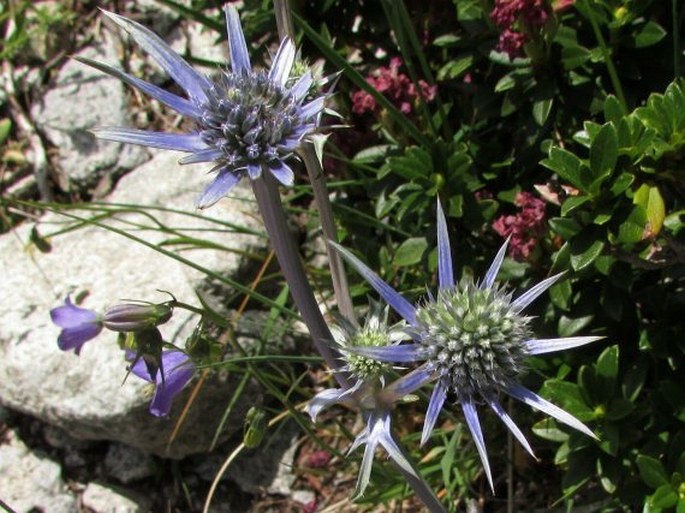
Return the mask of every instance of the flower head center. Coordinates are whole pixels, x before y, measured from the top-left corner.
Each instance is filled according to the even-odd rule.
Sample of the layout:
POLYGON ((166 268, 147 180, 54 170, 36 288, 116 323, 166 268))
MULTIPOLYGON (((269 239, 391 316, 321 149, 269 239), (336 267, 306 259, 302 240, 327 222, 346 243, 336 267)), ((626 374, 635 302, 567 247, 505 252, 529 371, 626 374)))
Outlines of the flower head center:
POLYGON ((292 151, 293 138, 298 141, 300 132, 305 133, 310 127, 302 117, 301 101, 288 89, 271 80, 265 71, 246 73, 223 72, 207 93, 208 100, 202 106, 202 118, 198 121, 201 137, 206 144, 221 152, 221 156, 217 159, 234 168, 238 168, 272 163, 279 158, 287 157, 292 151))
MULTIPOLYGON (((366 379, 373 377, 380 377, 388 370, 389 364, 364 356, 355 353, 351 351, 345 351, 345 358, 347 366, 352 374, 359 378, 366 379)), ((380 331, 367 328, 363 328, 354 335, 348 342, 349 347, 384 347, 390 345, 391 342, 388 334, 380 331)))
POLYGON ((527 354, 525 343, 530 338, 529 317, 521 315, 511 308, 511 295, 498 288, 481 289, 471 280, 463 280, 455 288, 440 290, 436 299, 417 309, 418 333, 422 344, 430 348, 429 361, 442 379, 446 380, 451 389, 460 396, 473 397, 490 394, 507 385, 523 368, 523 362, 527 354))

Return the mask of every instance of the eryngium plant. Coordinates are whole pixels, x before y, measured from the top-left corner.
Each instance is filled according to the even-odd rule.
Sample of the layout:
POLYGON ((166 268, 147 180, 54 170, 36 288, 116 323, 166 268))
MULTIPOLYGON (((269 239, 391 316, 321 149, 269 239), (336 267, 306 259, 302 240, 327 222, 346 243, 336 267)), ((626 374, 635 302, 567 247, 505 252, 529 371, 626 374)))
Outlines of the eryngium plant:
POLYGON ((409 325, 412 343, 393 346, 354 348, 358 354, 385 362, 421 364, 393 385, 409 393, 430 382, 435 382, 423 427, 421 444, 428 440, 449 392, 460 402, 468 426, 473 436, 490 485, 494 488, 483 435, 476 407, 481 402, 488 404, 530 454, 534 454, 523 434, 499 402, 498 396, 500 392, 515 398, 592 437, 592 431, 573 416, 519 384, 517 378, 524 369, 526 357, 583 345, 601 339, 595 336, 546 339, 535 339, 530 328, 530 317, 524 315, 523 310, 560 278, 560 274, 547 278, 516 298, 503 286, 497 284, 495 280, 504 258, 508 240, 500 249, 481 283, 466 278, 455 282, 446 222, 442 208, 438 202, 437 217, 439 290, 437 294, 414 306, 345 248, 334 245, 343 256, 409 325))
POLYGON ((311 72, 307 71, 294 81, 289 81, 297 49, 290 38, 283 39, 268 71, 252 69, 246 43, 237 11, 229 4, 225 10, 231 63, 231 69, 222 70, 216 79, 211 79, 193 68, 153 32, 141 25, 120 15, 102 11, 114 22, 131 36, 168 74, 184 91, 187 97, 179 96, 108 65, 80 57, 80 61, 118 78, 135 87, 193 121, 195 128, 191 133, 180 134, 116 127, 106 127, 93 130, 97 137, 108 140, 179 151, 190 154, 180 160, 181 164, 211 162, 215 177, 196 201, 199 208, 208 207, 223 197, 246 175, 255 180, 264 172, 270 173, 283 185, 293 185, 294 173, 286 162, 306 137, 316 129, 324 104, 325 96, 319 96, 307 101, 313 81, 311 72))

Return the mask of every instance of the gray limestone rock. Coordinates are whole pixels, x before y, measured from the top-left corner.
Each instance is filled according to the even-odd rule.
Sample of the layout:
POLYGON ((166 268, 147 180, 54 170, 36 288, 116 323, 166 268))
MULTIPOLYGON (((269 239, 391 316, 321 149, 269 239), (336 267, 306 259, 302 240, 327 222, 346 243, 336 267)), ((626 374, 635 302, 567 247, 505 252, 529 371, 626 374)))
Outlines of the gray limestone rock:
MULTIPOLYGON (((113 203, 146 204, 146 215, 133 207, 98 221, 102 226, 88 225, 69 231, 74 216, 86 218, 99 212, 69 210, 66 215, 52 214, 42 218, 38 228, 43 235, 62 233, 49 238, 53 249, 44 254, 26 246, 31 228, 28 224, 0 237, 0 274, 5 294, 0 295, 0 403, 58 426, 76 438, 115 440, 154 454, 177 458, 207 449, 234 389, 236 377, 213 373, 204 385, 174 443, 167 447, 167 442, 190 391, 190 386, 176 400, 169 419, 155 418, 148 413, 150 385, 132 375, 124 381, 126 363, 113 333, 107 331, 85 345, 79 357, 59 350, 55 342, 60 329, 51 324, 48 310, 60 304, 69 292, 89 292, 83 306, 100 312, 125 298, 164 301, 169 297, 158 290, 170 291, 180 301, 198 305, 195 291, 206 279, 206 275, 152 249, 160 246, 173 255, 179 254, 199 266, 240 281, 241 254, 264 250, 265 239, 248 233, 259 229, 259 221, 247 187, 238 187, 233 198, 224 199, 207 212, 210 217, 231 222, 249 231, 240 233, 196 216, 193 201, 208 179, 203 169, 177 166, 177 155, 164 151, 119 182, 117 190, 109 199, 113 203), (180 235, 210 240, 217 245, 189 249, 187 244, 174 244, 180 235), (148 243, 149 247, 103 227, 126 231, 148 243)), ((197 320, 179 309, 170 322, 160 327, 166 339, 182 346, 197 320)), ((256 401, 249 386, 225 427, 225 435, 242 428, 245 409, 256 401)))
POLYGON ((142 513, 147 512, 149 507, 145 498, 137 496, 133 496, 130 492, 126 492, 113 487, 100 484, 96 482, 91 482, 87 486, 82 495, 82 505, 96 513, 142 513))
POLYGON ((19 513, 34 511, 48 511, 52 513, 72 513, 77 511, 77 499, 64 485, 61 479, 61 470, 59 465, 43 455, 31 452, 13 431, 9 431, 4 442, 0 447, 0 495, 5 503, 19 513))
MULTIPOLYGON (((92 189, 107 173, 115 179, 147 159, 148 154, 145 148, 97 140, 88 130, 102 126, 130 126, 129 101, 124 86, 119 80, 72 59, 65 64, 58 74, 54 85, 31 107, 31 116, 37 126, 57 149, 57 162, 68 179, 71 187, 80 190, 92 189)), ((118 66, 118 60, 111 36, 106 30, 101 40, 79 52, 76 55, 118 66)))

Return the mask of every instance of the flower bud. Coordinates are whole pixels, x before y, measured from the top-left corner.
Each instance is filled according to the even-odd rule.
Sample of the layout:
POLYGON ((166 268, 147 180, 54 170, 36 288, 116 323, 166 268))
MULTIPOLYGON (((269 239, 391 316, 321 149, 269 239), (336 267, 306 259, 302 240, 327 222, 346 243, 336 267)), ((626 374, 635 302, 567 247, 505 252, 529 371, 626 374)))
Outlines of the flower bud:
POLYGON ((173 310, 168 304, 147 304, 125 303, 112 307, 106 311, 103 318, 103 323, 106 328, 113 331, 124 332, 132 332, 144 330, 166 323, 171 317, 173 310))
POLYGON ((266 412, 258 407, 252 406, 248 411, 245 418, 243 440, 245 447, 250 448, 258 447, 261 443, 268 428, 268 424, 266 416, 266 412))

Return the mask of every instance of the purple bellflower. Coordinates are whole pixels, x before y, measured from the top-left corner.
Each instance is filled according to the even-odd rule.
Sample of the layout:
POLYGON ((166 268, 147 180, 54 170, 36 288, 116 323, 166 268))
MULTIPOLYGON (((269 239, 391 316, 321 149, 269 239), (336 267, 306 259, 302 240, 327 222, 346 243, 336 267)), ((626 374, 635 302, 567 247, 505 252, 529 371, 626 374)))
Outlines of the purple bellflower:
POLYGON ((91 310, 79 307, 73 304, 68 295, 65 300, 65 304, 50 310, 50 314, 52 322, 62 329, 58 337, 58 346, 62 351, 74 350, 75 354, 79 355, 82 347, 85 343, 99 335, 103 328, 102 318, 99 314, 91 310))
POLYGON ((517 377, 524 369, 526 357, 580 346, 604 338, 594 336, 545 339, 535 339, 529 325, 532 317, 523 315, 523 310, 560 278, 563 273, 547 278, 516 298, 495 280, 506 253, 508 240, 501 247, 480 284, 467 277, 455 282, 445 216, 438 201, 437 214, 438 263, 438 293, 415 307, 350 252, 339 245, 331 243, 341 254, 406 322, 413 341, 407 344, 378 347, 354 347, 357 354, 383 362, 420 363, 417 367, 390 386, 407 394, 435 380, 424 423, 421 444, 425 443, 430 436, 449 392, 453 394, 461 406, 491 487, 495 491, 484 439, 476 406, 483 402, 489 406, 530 454, 535 456, 523 434, 499 402, 498 396, 500 392, 519 400, 596 439, 590 429, 573 416, 518 383, 517 377))
POLYGON ((94 129, 95 136, 103 139, 189 153, 180 160, 181 164, 211 162, 216 175, 197 200, 198 209, 209 207, 227 194, 245 175, 254 180, 260 177, 262 172, 269 172, 283 185, 293 185, 294 173, 286 162, 306 137, 316 129, 324 104, 325 96, 320 96, 305 102, 314 80, 308 71, 296 80, 289 80, 296 54, 295 45, 289 37, 283 39, 268 72, 252 70, 247 47, 237 11, 228 4, 225 9, 231 70, 222 70, 215 81, 194 69, 153 32, 138 23, 111 12, 102 11, 114 22, 131 36, 142 49, 148 53, 185 92, 185 97, 174 94, 111 66, 84 58, 78 60, 113 76, 149 95, 195 123, 195 128, 191 133, 179 134, 116 127, 94 129))
POLYGON ((180 350, 166 350, 161 353, 161 364, 155 376, 151 375, 149 368, 143 358, 139 359, 131 366, 130 371, 137 376, 155 385, 155 392, 149 410, 151 414, 160 417, 166 417, 170 410, 173 400, 183 389, 192 378, 195 372, 195 367, 189 356, 180 350))

